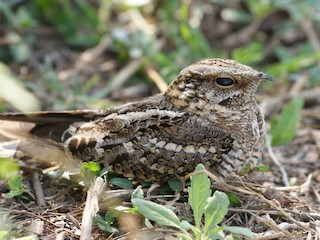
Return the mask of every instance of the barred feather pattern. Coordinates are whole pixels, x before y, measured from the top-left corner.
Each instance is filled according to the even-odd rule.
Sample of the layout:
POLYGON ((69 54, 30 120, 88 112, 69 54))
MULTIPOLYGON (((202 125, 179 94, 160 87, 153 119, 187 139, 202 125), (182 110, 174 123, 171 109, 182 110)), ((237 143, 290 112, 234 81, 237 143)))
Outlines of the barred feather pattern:
POLYGON ((78 161, 95 161, 104 163, 109 166, 111 170, 127 177, 160 182, 173 178, 178 179, 193 171, 197 164, 202 163, 211 171, 223 177, 233 172, 238 172, 246 164, 255 166, 261 154, 264 134, 264 118, 255 99, 255 93, 260 83, 264 80, 273 80, 266 74, 232 60, 218 59, 206 59, 195 63, 181 71, 179 76, 170 84, 166 92, 135 102, 104 110, 83 110, 56 112, 42 112, 26 114, 12 113, 5 113, 0 115, 0 134, 11 139, 19 139, 13 144, 3 143, 0 147, 0 154, 18 156, 17 152, 26 156, 37 158, 45 158, 55 162, 59 159, 78 161))

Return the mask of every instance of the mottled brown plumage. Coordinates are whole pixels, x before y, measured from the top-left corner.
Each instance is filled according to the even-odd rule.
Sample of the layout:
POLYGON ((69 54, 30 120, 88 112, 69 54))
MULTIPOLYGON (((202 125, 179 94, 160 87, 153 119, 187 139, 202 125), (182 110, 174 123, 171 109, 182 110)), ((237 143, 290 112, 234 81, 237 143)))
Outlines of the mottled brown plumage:
MULTIPOLYGON (((53 112, 44 112, 24 115, 20 114, 1 114, 0 119, 0 133, 11 138, 18 138, 23 139, 16 145, 23 153, 36 157, 41 155, 41 146, 46 145, 57 154, 58 158, 76 159, 83 161, 102 161, 110 166, 113 171, 129 177, 135 177, 151 181, 164 181, 170 178, 180 178, 193 171, 197 164, 202 163, 209 169, 223 177, 229 173, 238 171, 246 164, 255 165, 261 153, 264 130, 264 119, 255 100, 254 93, 262 80, 272 80, 270 76, 231 60, 215 59, 207 59, 195 63, 184 69, 164 94, 159 94, 140 101, 105 110, 53 112), (23 123, 18 126, 12 125, 12 121, 23 123), (30 148, 30 141, 36 147, 30 148)), ((46 157, 51 160, 51 153, 46 157)))

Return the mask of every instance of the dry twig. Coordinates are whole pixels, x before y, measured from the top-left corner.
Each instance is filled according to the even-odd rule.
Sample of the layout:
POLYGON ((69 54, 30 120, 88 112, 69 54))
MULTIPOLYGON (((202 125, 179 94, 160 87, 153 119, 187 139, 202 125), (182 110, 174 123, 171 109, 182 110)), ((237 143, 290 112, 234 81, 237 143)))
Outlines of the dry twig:
POLYGON ((33 171, 32 174, 32 182, 35 192, 37 203, 40 206, 44 206, 46 203, 44 196, 44 194, 41 183, 39 177, 39 173, 37 171, 33 171))
POLYGON ((99 206, 98 202, 101 195, 105 188, 105 184, 103 179, 100 177, 98 177, 88 191, 87 196, 85 207, 83 213, 83 215, 81 227, 81 231, 80 240, 91 240, 92 221, 94 216, 96 215, 99 210, 99 206))
POLYGON ((166 91, 168 86, 167 84, 158 72, 154 69, 150 67, 147 67, 146 70, 145 70, 150 79, 154 82, 160 91, 162 93, 166 91))
POLYGON ((279 169, 281 173, 283 182, 285 186, 290 186, 288 178, 288 175, 285 169, 279 160, 275 156, 271 146, 271 140, 269 136, 267 134, 266 139, 266 144, 269 155, 271 160, 276 164, 279 169))

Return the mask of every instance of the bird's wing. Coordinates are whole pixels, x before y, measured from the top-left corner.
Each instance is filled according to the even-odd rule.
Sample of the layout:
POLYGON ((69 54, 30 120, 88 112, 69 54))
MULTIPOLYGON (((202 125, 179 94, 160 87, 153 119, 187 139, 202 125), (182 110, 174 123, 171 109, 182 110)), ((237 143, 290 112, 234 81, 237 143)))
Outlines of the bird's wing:
POLYGON ((138 146, 143 145, 147 139, 151 139, 155 132, 161 132, 161 128, 166 128, 178 124, 184 119, 185 113, 167 110, 150 109, 143 111, 135 111, 122 114, 114 113, 91 122, 84 123, 79 126, 74 125, 67 130, 69 131, 65 133, 66 139, 65 146, 72 155, 84 160, 92 160, 104 156, 113 149, 117 149, 117 151, 130 151, 127 146, 131 144, 138 146))
MULTIPOLYGON (((165 110, 151 109, 139 112, 113 113, 106 115, 106 112, 92 111, 43 112, 24 115, 25 114, 2 114, 0 117, 0 134, 12 139, 21 139, 21 144, 17 144, 17 149, 31 157, 38 158, 44 156, 53 161, 57 159, 50 159, 53 155, 61 159, 63 154, 65 159, 95 160, 105 155, 105 151, 109 152, 114 147, 126 151, 128 150, 127 145, 133 139, 141 135, 147 134, 158 128, 171 126, 182 120, 183 113, 165 110)), ((0 148, 0 156, 9 153, 0 148)), ((3 144, 1 148, 5 148, 3 144)))

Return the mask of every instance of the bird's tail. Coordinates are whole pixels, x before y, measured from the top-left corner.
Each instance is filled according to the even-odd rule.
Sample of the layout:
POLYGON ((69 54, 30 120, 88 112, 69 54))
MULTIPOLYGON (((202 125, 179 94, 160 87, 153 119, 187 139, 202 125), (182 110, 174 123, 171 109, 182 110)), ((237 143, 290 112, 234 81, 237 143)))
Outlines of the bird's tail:
POLYGON ((46 112, 27 114, 14 113, 0 114, 0 158, 32 159, 38 162, 43 162, 57 164, 61 164, 65 166, 72 166, 79 165, 80 161, 70 158, 66 152, 64 145, 67 129, 75 122, 84 122, 91 121, 100 111, 67 111, 65 112, 46 112))

